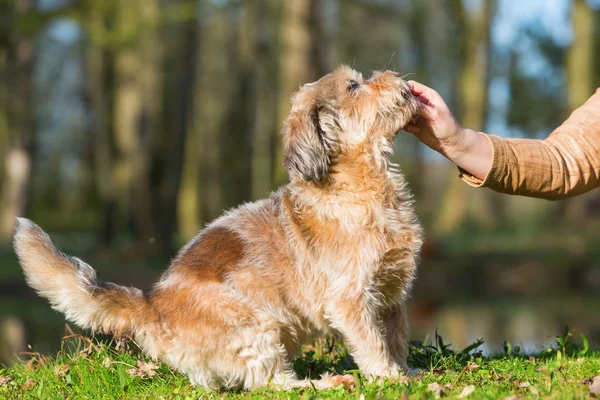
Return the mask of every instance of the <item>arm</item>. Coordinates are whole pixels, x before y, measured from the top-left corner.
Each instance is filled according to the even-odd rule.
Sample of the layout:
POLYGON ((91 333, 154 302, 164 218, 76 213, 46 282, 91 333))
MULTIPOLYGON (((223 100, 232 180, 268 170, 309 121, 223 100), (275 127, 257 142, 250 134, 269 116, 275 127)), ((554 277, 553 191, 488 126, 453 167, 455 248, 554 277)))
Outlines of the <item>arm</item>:
POLYGON ((414 134, 424 143, 445 156, 459 167, 460 177, 473 187, 484 186, 503 193, 550 199, 558 199, 580 194, 600 186, 600 90, 570 116, 568 120, 551 134, 546 140, 521 139, 506 139, 465 129, 457 123, 443 100, 434 90, 415 82, 409 82, 414 93, 423 104, 419 120, 404 129, 414 134))

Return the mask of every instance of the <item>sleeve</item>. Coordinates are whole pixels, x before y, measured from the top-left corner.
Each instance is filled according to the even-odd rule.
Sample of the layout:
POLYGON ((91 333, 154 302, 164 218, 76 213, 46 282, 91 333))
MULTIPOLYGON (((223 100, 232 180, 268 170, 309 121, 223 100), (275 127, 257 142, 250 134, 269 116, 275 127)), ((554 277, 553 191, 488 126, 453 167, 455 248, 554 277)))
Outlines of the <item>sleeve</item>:
POLYGON ((584 105, 572 112, 570 117, 545 140, 525 139, 506 139, 491 135, 486 135, 491 142, 494 154, 491 168, 484 180, 479 179, 459 168, 461 178, 470 185, 476 187, 487 187, 502 193, 556 200, 583 193, 600 186, 600 88, 584 105))

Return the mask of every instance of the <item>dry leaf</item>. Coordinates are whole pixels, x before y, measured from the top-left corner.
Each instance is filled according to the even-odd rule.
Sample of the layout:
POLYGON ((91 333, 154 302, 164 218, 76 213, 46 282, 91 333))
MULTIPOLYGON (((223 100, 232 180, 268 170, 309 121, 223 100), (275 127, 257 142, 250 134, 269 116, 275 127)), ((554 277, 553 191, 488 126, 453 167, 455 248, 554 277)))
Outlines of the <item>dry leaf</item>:
POLYGON ((442 387, 437 383, 432 383, 428 385, 428 390, 433 393, 436 399, 438 399, 441 397, 442 391, 442 387))
POLYGON ((529 382, 523 382, 519 384, 519 387, 523 388, 527 388, 531 386, 530 385, 529 382))
POLYGON ((109 357, 106 357, 103 362, 103 366, 106 368, 110 368, 110 367, 112 363, 112 362, 109 357))
POLYGON ((35 385, 35 384, 31 379, 30 377, 27 377, 26 382, 23 384, 22 389, 27 390, 28 390, 32 389, 35 385))
POLYGON ((407 386, 409 385, 411 380, 408 376, 404 375, 401 375, 396 378, 392 378, 391 381, 394 383, 399 383, 405 385, 403 386, 407 386))
POLYGON ((144 378, 151 378, 157 374, 155 370, 159 367, 151 362, 147 362, 140 360, 138 360, 135 368, 132 368, 126 371, 130 376, 144 378))
POLYGON ((5 385, 12 380, 12 378, 5 376, 1 376, 0 374, 0 386, 4 386, 5 385))
POLYGON ((600 393, 600 376, 595 376, 597 377, 594 377, 591 384, 589 388, 589 392, 590 396, 594 397, 598 397, 600 393))
POLYGON ((537 397, 539 396, 539 392, 535 386, 530 386, 530 391, 532 394, 533 395, 537 397))
POLYGON ((462 391, 457 397, 458 398, 465 398, 472 394, 475 390, 475 386, 473 385, 467 385, 469 386, 465 386, 462 391))
POLYGON ((474 362, 470 361, 469 361, 466 366, 465 369, 470 372, 475 370, 476 369, 480 368, 480 366, 474 362))
POLYGON ((60 366, 56 366, 54 370, 56 376, 64 376, 69 371, 69 367, 67 365, 64 365, 60 366))

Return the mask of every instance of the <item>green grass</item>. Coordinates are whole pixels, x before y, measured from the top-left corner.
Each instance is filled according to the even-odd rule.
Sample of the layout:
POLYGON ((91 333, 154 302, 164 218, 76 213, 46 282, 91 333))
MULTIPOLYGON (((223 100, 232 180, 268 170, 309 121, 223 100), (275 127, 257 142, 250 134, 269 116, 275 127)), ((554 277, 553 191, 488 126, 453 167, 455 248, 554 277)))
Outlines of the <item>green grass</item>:
POLYGON ((587 339, 582 335, 582 344, 576 345, 570 332, 566 331, 563 336, 557 338, 556 346, 534 355, 521 355, 518 348, 506 343, 503 354, 492 357, 484 357, 477 349, 479 342, 461 351, 453 351, 437 334, 433 344, 412 343, 409 363, 423 372, 417 377, 370 383, 361 377, 343 345, 330 337, 306 348, 303 354, 294 364, 299 375, 312 377, 326 371, 355 373, 360 383, 352 390, 341 388, 325 391, 309 389, 283 392, 272 389, 263 389, 250 392, 210 392, 191 386, 186 377, 172 370, 166 365, 143 358, 133 343, 124 340, 94 339, 73 335, 63 341, 63 349, 54 357, 45 357, 37 353, 25 354, 22 361, 9 368, 0 369, 0 398, 41 398, 45 399, 80 398, 118 399, 122 398, 149 399, 172 398, 180 399, 245 398, 268 398, 297 399, 338 398, 359 399, 436 398, 436 393, 445 398, 458 398, 463 391, 472 391, 468 398, 506 398, 510 396, 529 398, 557 398, 561 399, 588 398, 590 378, 600 375, 600 353, 587 349, 587 339))

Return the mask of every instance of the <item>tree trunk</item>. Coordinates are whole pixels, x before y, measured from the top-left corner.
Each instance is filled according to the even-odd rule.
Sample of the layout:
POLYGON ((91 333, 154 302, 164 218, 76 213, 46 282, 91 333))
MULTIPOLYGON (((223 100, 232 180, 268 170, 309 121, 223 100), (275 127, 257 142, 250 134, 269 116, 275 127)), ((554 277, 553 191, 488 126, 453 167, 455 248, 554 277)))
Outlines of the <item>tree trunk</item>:
MULTIPOLYGON (((281 129, 281 124, 291 109, 290 96, 299 89, 300 85, 313 81, 318 77, 314 68, 314 38, 311 33, 311 8, 315 0, 296 0, 294 1, 286 1, 283 6, 281 20, 281 36, 279 74, 279 82, 278 121, 280 121, 279 129, 281 129)), ((279 139, 276 148, 276 156, 274 160, 274 181, 276 186, 281 185, 287 181, 288 177, 283 165, 283 148, 279 139)))
MULTIPOLYGON (((171 27, 167 30, 169 45, 166 51, 167 68, 165 113, 167 122, 164 126, 165 135, 161 135, 164 139, 161 147, 162 161, 162 171, 159 209, 155 209, 155 215, 159 216, 160 222, 159 242, 163 245, 163 254, 170 254, 173 236, 177 229, 178 199, 184 164, 186 137, 189 131, 191 107, 194 90, 194 75, 198 48, 197 43, 197 24, 195 20, 188 20, 171 27)), ((188 217, 198 220, 197 215, 191 215, 188 217)))
MULTIPOLYGON (((595 41, 595 24, 596 16, 594 11, 587 5, 585 0, 574 0, 571 12, 571 18, 573 30, 573 40, 569 49, 566 62, 568 102, 571 111, 582 105, 592 94, 597 85, 594 53, 595 41)), ((586 196, 566 199, 559 209, 568 222, 575 225, 585 221, 587 212, 586 199, 590 199, 586 196)))
POLYGON ((155 244, 159 234, 156 217, 153 212, 152 195, 152 184, 150 174, 153 151, 159 125, 161 93, 160 86, 161 49, 160 36, 155 29, 150 28, 158 18, 159 9, 157 0, 133 0, 119 3, 119 10, 116 25, 124 37, 130 34, 132 27, 142 29, 134 43, 128 43, 116 54, 115 69, 116 91, 115 95, 114 116, 115 143, 117 150, 115 164, 114 177, 121 213, 133 222, 137 243, 143 248, 155 251, 163 246, 155 244))
POLYGON ((273 77, 277 73, 276 65, 274 40, 276 36, 275 13, 276 2, 268 0, 253 2, 247 2, 248 19, 250 23, 246 25, 249 30, 245 33, 253 39, 253 66, 255 83, 254 88, 254 126, 252 140, 252 199, 257 200, 265 197, 273 188, 274 184, 272 180, 273 147, 279 140, 277 128, 277 85, 273 77))
MULTIPOLYGON (((459 120, 463 126, 476 130, 480 130, 484 128, 487 110, 488 88, 488 66, 490 47, 490 35, 493 0, 485 0, 478 10, 472 12, 464 9, 462 0, 456 0, 452 2, 455 19, 464 28, 461 39, 464 64, 463 63, 458 89, 461 94, 462 104, 459 105, 459 120)), ((475 203, 468 200, 465 184, 457 178, 458 173, 453 166, 449 179, 449 186, 442 209, 436 224, 436 230, 443 234, 454 230, 464 225, 468 216, 469 205, 475 203)), ((489 223, 490 213, 482 212, 477 214, 483 223, 489 223)), ((480 199, 479 204, 483 205, 484 201, 480 199)))
MULTIPOLYGON (((117 200, 113 176, 114 161, 111 110, 114 87, 113 79, 114 59, 112 52, 99 46, 90 39, 88 43, 87 62, 89 81, 89 96, 92 113, 91 129, 94 134, 94 156, 95 180, 100 203, 101 224, 100 229, 100 242, 102 246, 109 247, 113 242, 117 232, 117 200)), ((92 30, 106 30, 107 16, 99 9, 95 7, 89 10, 88 23, 92 30)))
MULTIPOLYGON (((200 226, 204 223, 209 222, 222 213, 222 189, 220 183, 221 177, 220 162, 222 149, 219 144, 219 138, 226 111, 230 88, 234 83, 228 74, 228 66, 226 54, 229 39, 227 36, 230 31, 230 22, 229 17, 224 11, 212 9, 205 12, 211 16, 203 21, 202 36, 199 44, 203 51, 203 55, 196 71, 196 78, 197 86, 196 97, 203 101, 196 101, 194 106, 193 135, 189 136, 186 151, 196 153, 190 146, 195 146, 195 139, 199 142, 197 159, 200 165, 199 176, 200 180, 199 201, 200 226)), ((186 186, 187 193, 194 189, 186 186)))
MULTIPOLYGON (((6 126, 8 127, 9 147, 6 153, 0 203, 0 241, 7 241, 11 239, 14 226, 15 218, 26 214, 29 200, 35 129, 35 105, 32 100, 32 80, 35 52, 33 39, 13 32, 13 37, 9 40, 6 65, 7 71, 6 126)), ((19 0, 14 4, 13 17, 16 19, 32 10, 34 6, 32 0, 19 0)))
POLYGON ((201 148, 201 128, 203 121, 201 114, 203 109, 202 77, 204 65, 199 58, 203 47, 202 39, 204 35, 204 2, 200 1, 198 5, 199 9, 197 13, 200 17, 195 21, 194 33, 194 41, 188 45, 195 48, 189 50, 195 52, 194 63, 188 71, 192 83, 188 83, 189 96, 188 113, 186 124, 186 133, 183 151, 183 160, 181 182, 179 189, 177 215, 179 232, 185 241, 190 239, 201 229, 202 216, 200 199, 201 164, 202 153, 201 148))
POLYGON ((253 96, 255 92, 254 72, 252 66, 253 54, 252 41, 248 34, 252 26, 252 22, 249 18, 248 1, 240 5, 234 4, 229 5, 230 21, 230 31, 227 57, 229 66, 227 76, 235 84, 230 89, 227 105, 227 113, 222 125, 219 140, 219 144, 221 151, 219 162, 221 175, 222 206, 226 209, 237 205, 251 198, 251 140, 255 126, 255 119, 253 107, 253 96))

